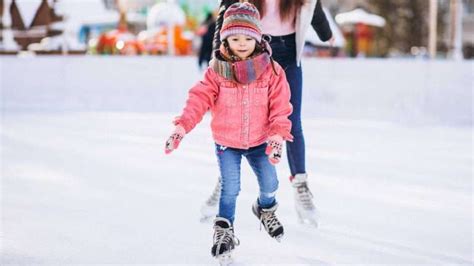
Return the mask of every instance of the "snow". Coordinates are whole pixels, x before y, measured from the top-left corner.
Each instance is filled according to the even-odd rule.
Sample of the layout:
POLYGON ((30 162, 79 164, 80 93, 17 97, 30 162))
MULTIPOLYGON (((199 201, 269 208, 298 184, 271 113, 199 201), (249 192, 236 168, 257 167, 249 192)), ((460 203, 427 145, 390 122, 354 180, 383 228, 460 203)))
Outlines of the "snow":
MULTIPOLYGON (((2 105, 1 128, 1 247, 0 264, 177 264, 212 265, 217 263, 210 255, 213 225, 199 222, 199 208, 212 190, 218 174, 209 127, 209 116, 185 139, 179 149, 169 156, 163 153, 164 142, 172 129, 171 121, 184 102, 187 88, 200 74, 193 70, 195 59, 89 58, 51 58, 19 59, 5 57, 0 64, 2 105), (185 71, 191 74, 178 76, 185 71)), ((297 224, 286 161, 277 166, 280 182, 278 215, 285 227, 286 235, 280 244, 262 232, 250 208, 257 195, 257 184, 249 165, 242 163, 242 190, 238 200, 235 227, 241 244, 235 251, 236 265, 334 265, 338 264, 379 265, 473 265, 472 202, 472 120, 464 112, 473 106, 469 64, 436 63, 376 61, 305 61, 305 127, 309 182, 322 216, 320 229, 297 224), (355 69, 370 70, 381 66, 388 71, 379 75, 380 83, 386 85, 386 93, 374 91, 373 98, 365 98, 375 86, 358 87, 367 77, 347 71, 355 69), (400 77, 397 86, 383 80, 394 77, 388 73, 401 64, 405 66, 396 74, 400 77), (416 67, 430 79, 402 77, 416 67), (451 68, 462 72, 447 71, 444 77, 435 76, 434 72, 451 68), (389 103, 403 105, 399 109, 382 108, 389 103), (330 79, 328 75, 337 70, 339 78, 330 79), (424 106, 417 106, 418 95, 423 99, 424 106), (323 73, 317 80, 312 73, 323 73), (404 88, 403 84, 413 84, 411 88, 404 88)))

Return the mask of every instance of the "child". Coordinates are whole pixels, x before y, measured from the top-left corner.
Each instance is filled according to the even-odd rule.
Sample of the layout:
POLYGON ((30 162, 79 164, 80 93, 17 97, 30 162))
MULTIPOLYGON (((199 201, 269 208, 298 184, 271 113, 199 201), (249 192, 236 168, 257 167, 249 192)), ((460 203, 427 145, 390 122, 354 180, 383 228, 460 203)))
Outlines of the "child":
POLYGON ((275 196, 278 185, 276 171, 273 165, 280 161, 283 141, 292 141, 291 123, 288 117, 292 111, 289 86, 282 68, 271 60, 271 50, 267 42, 262 37, 259 12, 254 5, 245 2, 232 4, 225 13, 222 27, 220 33, 221 45, 205 74, 204 79, 190 89, 188 100, 181 116, 177 117, 174 122, 177 127, 166 143, 165 152, 169 153, 176 149, 186 133, 190 132, 201 119, 209 108, 212 114, 211 128, 216 145, 216 153, 222 179, 219 213, 214 222, 214 243, 210 251, 215 258, 230 253, 239 242, 234 233, 233 226, 237 196, 240 190, 240 167, 242 156, 246 157, 257 177, 260 190, 259 196, 252 208, 253 213, 257 216, 270 236, 278 240, 283 236, 283 227, 275 215, 277 207, 275 196))

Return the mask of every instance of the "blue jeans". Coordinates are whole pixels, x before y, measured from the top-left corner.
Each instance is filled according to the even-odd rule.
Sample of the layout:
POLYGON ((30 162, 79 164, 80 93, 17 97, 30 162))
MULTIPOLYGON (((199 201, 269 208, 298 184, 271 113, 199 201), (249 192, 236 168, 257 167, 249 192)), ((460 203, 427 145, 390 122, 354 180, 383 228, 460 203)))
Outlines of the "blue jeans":
POLYGON ((289 118, 292 123, 291 133, 294 138, 294 142, 286 142, 287 154, 291 175, 306 173, 305 162, 305 144, 301 120, 302 96, 302 71, 301 66, 297 66, 296 57, 296 49, 295 34, 289 34, 291 35, 279 36, 271 36, 270 45, 273 51, 273 59, 281 65, 285 71, 286 76, 291 90, 291 97, 290 101, 293 106, 293 112, 289 118))
POLYGON ((226 147, 216 144, 216 153, 220 170, 222 187, 220 199, 218 216, 228 219, 232 224, 235 217, 236 200, 240 190, 240 178, 241 162, 242 156, 246 157, 257 178, 259 186, 259 193, 258 202, 260 207, 265 208, 273 207, 276 203, 275 194, 278 187, 278 181, 275 167, 269 162, 268 157, 265 153, 266 143, 259 146, 244 150, 226 147))

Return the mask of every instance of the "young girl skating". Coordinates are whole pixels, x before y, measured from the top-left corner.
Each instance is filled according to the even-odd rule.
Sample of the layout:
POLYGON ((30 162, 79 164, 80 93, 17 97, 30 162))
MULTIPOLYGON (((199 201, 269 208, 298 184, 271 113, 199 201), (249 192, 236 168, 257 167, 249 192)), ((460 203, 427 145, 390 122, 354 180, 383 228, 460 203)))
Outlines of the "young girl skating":
POLYGON ((249 3, 235 3, 226 10, 220 34, 221 45, 205 74, 204 79, 190 89, 188 98, 182 114, 174 120, 175 130, 166 142, 165 152, 169 153, 176 149, 186 133, 190 132, 202 119, 204 114, 210 109, 212 116, 211 125, 222 183, 218 214, 214 222, 213 245, 211 249, 212 256, 220 258, 227 256, 239 243, 234 233, 233 223, 235 218, 236 200, 240 190, 240 168, 242 156, 246 158, 257 177, 259 186, 259 195, 251 209, 271 237, 280 240, 284 233, 283 227, 275 213, 278 205, 275 196, 278 186, 278 180, 274 165, 280 161, 283 141, 292 141, 291 123, 288 117, 292 112, 290 101, 290 90, 283 69, 271 59, 271 48, 262 37, 259 13, 255 6, 249 3))
MULTIPOLYGON (((309 188, 306 161, 305 141, 302 122, 303 84, 302 66, 301 62, 305 41, 306 32, 312 27, 322 41, 328 41, 331 46, 335 43, 335 39, 323 8, 322 0, 248 0, 260 10, 262 33, 271 37, 269 43, 272 49, 272 58, 281 65, 285 72, 290 87, 291 95, 290 101, 293 107, 293 112, 289 118, 292 123, 292 133, 294 141, 286 143, 287 158, 291 175, 289 179, 293 188, 295 208, 298 220, 302 223, 306 223, 318 226, 319 214, 313 199, 313 194, 309 188)), ((221 184, 219 177, 211 194, 202 206, 201 211, 202 216, 201 220, 205 221, 216 214, 221 184)), ((213 47, 217 48, 220 44, 219 31, 226 8, 239 0, 220 0, 220 7, 214 39, 213 47)))

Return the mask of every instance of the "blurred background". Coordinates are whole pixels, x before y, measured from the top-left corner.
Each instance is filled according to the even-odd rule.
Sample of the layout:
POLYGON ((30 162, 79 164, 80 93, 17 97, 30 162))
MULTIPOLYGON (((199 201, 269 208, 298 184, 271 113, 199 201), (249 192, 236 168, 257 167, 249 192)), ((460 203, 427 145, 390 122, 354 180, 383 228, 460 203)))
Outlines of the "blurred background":
MULTIPOLYGON (((0 0, 0 54, 14 54, 25 51, 37 54, 89 54, 124 55, 170 55, 187 56, 197 54, 202 43, 202 39, 217 7, 218 1, 213 0, 41 0, 0 0)), ((308 31, 306 56, 340 57, 381 57, 386 58, 403 57, 472 58, 474 54, 474 2, 470 0, 415 0, 411 1, 399 0, 388 1, 372 0, 324 0, 324 5, 337 39, 335 47, 329 48, 321 42, 313 31, 308 31)))

